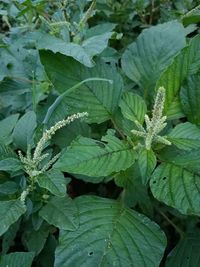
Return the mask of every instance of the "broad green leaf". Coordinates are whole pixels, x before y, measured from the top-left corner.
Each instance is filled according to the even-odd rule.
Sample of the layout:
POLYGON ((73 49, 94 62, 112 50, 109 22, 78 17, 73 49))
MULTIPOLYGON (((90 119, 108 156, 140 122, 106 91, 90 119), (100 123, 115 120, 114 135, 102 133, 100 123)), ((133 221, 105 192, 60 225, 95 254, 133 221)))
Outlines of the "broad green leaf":
POLYGON ((200 258, 199 250, 200 244, 200 234, 198 230, 197 232, 189 233, 180 240, 178 244, 170 253, 167 258, 166 267, 195 267, 199 266, 200 258))
POLYGON ((157 167, 152 176, 150 183, 150 187, 153 194, 155 198, 164 203, 176 209, 183 214, 188 215, 196 215, 200 216, 200 176, 191 171, 187 170, 185 166, 179 166, 172 163, 163 163, 157 167))
POLYGON ((18 186, 15 182, 11 181, 7 181, 7 182, 0 184, 0 193, 3 194, 7 194, 5 195, 9 194, 13 194, 17 192, 18 190, 18 186))
POLYGON ((22 149, 25 153, 28 145, 33 145, 33 134, 35 129, 37 125, 36 120, 36 116, 34 112, 32 111, 30 111, 24 114, 19 120, 16 125, 13 132, 13 136, 14 142, 18 148, 22 149))
POLYGON ((180 93, 180 97, 182 108, 189 121, 196 124, 200 125, 200 79, 200 75, 196 74, 198 75, 189 76, 186 83, 182 86, 180 93))
POLYGON ((94 36, 90 37, 82 42, 82 44, 71 43, 67 43, 61 39, 55 37, 50 35, 43 32, 36 32, 32 34, 34 41, 37 40, 36 46, 39 49, 49 50, 55 53, 59 52, 60 53, 66 56, 69 56, 80 62, 82 64, 88 67, 90 67, 94 66, 94 62, 92 59, 94 56, 99 54, 106 48, 108 44, 108 40, 112 37, 112 32, 108 32, 104 33, 94 36))
POLYGON ((132 92, 125 92, 123 95, 121 100, 119 104, 120 107, 123 115, 128 119, 134 122, 136 120, 142 124, 144 120, 144 115, 146 114, 147 110, 147 108, 145 102, 139 95, 131 93, 132 92))
POLYGON ((102 138, 102 142, 98 142, 92 139, 81 137, 77 138, 71 145, 61 156, 54 166, 56 168, 62 171, 78 174, 80 174, 97 177, 107 176, 114 172, 127 169, 135 162, 136 154, 131 146, 125 142, 121 141, 112 134, 109 134, 102 138))
POLYGON ((60 231, 59 242, 55 254, 55 267, 69 267, 73 266, 86 267, 84 266, 91 267, 97 266, 102 267, 108 266, 113 267, 115 266, 122 267, 128 266, 153 267, 159 266, 159 264, 163 255, 166 243, 166 239, 163 233, 157 225, 146 217, 128 208, 126 208, 119 202, 114 200, 101 198, 93 196, 83 196, 76 199, 80 215, 80 225, 78 229, 72 232, 66 231, 60 231))
POLYGON ((48 203, 40 210, 39 215, 46 221, 50 224, 51 224, 61 229, 72 231, 76 229, 78 226, 78 213, 77 208, 74 202, 68 197, 52 197, 48 203))
POLYGON ((23 165, 22 167, 21 161, 16 158, 7 158, 5 159, 0 160, 0 170, 5 171, 16 171, 22 169, 23 165))
POLYGON ((164 148, 166 149, 161 150, 159 154, 158 155, 160 161, 163 162, 172 163, 177 165, 190 171, 195 173, 200 174, 200 163, 199 165, 200 159, 200 149, 187 150, 179 149, 172 145, 171 146, 164 148))
POLYGON ((64 148, 70 144, 73 140, 79 136, 90 137, 91 135, 91 129, 89 125, 83 121, 77 120, 75 120, 75 121, 66 126, 58 131, 54 137, 52 139, 53 143, 54 143, 60 147, 60 148, 64 148))
POLYGON ((55 254, 55 250, 58 242, 54 235, 52 233, 48 238, 43 250, 42 251, 38 257, 38 261, 41 265, 41 267, 52 267, 54 266, 55 254))
POLYGON ((12 200, 8 201, 0 201, 0 222, 1 220, 0 227, 0 236, 7 231, 10 226, 11 225, 17 221, 21 216, 22 215, 26 212, 26 208, 24 204, 19 200, 12 200))
POLYGON ((12 142, 11 134, 14 128, 19 116, 19 114, 14 114, 0 121, 0 143, 6 145, 7 145, 12 142))
MULTIPOLYGON (((49 50, 53 52, 54 53, 60 53, 64 56, 69 56, 80 62, 82 64, 88 67, 90 67, 94 66, 94 61, 93 63, 92 58, 85 50, 81 45, 73 43, 67 43, 61 39, 55 37, 50 35, 43 32, 38 32, 36 33, 37 43, 37 48, 41 50, 49 50)), ((33 37, 35 39, 34 34, 33 37)))
POLYGON ((117 25, 118 24, 113 23, 109 23, 105 22, 107 23, 103 23, 96 25, 95 26, 88 29, 87 29, 85 37, 88 38, 106 33, 113 31, 114 29, 117 25))
POLYGON ((9 146, 3 145, 0 144, 0 160, 2 160, 8 158, 17 158, 16 154, 9 146))
POLYGON ((153 171, 156 165, 156 157, 153 151, 152 150, 148 150, 144 148, 139 153, 138 159, 138 163, 142 179, 143 184, 147 184, 148 180, 149 181, 151 174, 153 171))
POLYGON ((184 28, 181 24, 176 21, 172 21, 163 24, 157 25, 143 31, 139 36, 136 41, 129 46, 124 53, 122 57, 122 68, 125 73, 128 77, 146 90, 153 89, 157 80, 162 72, 170 63, 173 57, 186 45, 184 28))
POLYGON ((122 79, 114 67, 108 65, 102 62, 98 62, 94 68, 87 68, 82 65, 70 57, 66 57, 60 54, 53 54, 52 52, 40 51, 40 55, 41 61, 49 78, 52 82, 56 89, 60 94, 68 90, 79 83, 90 78, 101 78, 110 80, 114 80, 112 84, 104 81, 89 81, 69 94, 68 93, 54 112, 52 119, 54 122, 64 118, 66 115, 78 112, 87 111, 89 114, 87 121, 100 123, 111 118, 118 105, 121 95, 123 87, 122 79))
POLYGON ((200 35, 195 36, 187 46, 175 57, 173 61, 162 74, 157 82, 156 86, 157 90, 161 85, 166 89, 165 110, 167 116, 171 119, 182 117, 184 116, 183 112, 182 112, 180 103, 179 94, 180 88, 183 82, 189 74, 193 74, 197 72, 200 67, 200 56, 197 52, 200 48, 200 35), (173 108, 176 106, 176 109, 173 108))
POLYGON ((66 195, 66 186, 67 180, 61 172, 57 171, 52 169, 52 170, 49 171, 42 174, 37 177, 37 183, 38 183, 40 187, 44 188, 51 192, 53 195, 58 196, 62 196, 66 195))
POLYGON ((172 142, 174 144, 180 149, 187 150, 195 149, 200 147, 200 129, 195 125, 189 122, 185 122, 187 123, 182 123, 177 125, 170 133, 168 136, 168 140, 172 142))
POLYGON ((15 253, 10 253, 6 255, 3 255, 0 260, 0 267, 31 267, 34 257, 34 253, 30 252, 13 252, 15 253))
POLYGON ((85 51, 91 58, 96 55, 100 54, 106 48, 108 44, 108 40, 111 38, 112 34, 112 32, 108 32, 103 34, 94 36, 89 38, 84 41, 83 42, 81 46, 82 46, 85 51))

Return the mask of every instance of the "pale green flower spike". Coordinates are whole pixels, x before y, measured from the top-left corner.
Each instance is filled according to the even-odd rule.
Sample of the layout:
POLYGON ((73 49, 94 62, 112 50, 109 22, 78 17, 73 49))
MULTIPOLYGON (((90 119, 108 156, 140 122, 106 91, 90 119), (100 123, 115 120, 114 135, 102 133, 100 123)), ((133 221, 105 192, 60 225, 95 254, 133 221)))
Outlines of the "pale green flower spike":
POLYGON ((167 145, 171 145, 171 142, 166 139, 166 137, 157 135, 166 127, 167 123, 165 122, 167 118, 166 116, 162 116, 164 107, 165 97, 165 91, 164 87, 160 87, 158 90, 155 101, 152 113, 152 117, 151 120, 147 114, 145 115, 146 131, 141 124, 138 124, 138 121, 135 123, 139 130, 140 131, 134 130, 130 131, 136 135, 144 138, 145 140, 145 146, 147 150, 150 150, 153 141, 167 145))
POLYGON ((29 145, 28 147, 26 156, 23 156, 21 151, 18 151, 19 157, 24 166, 24 170, 28 175, 31 183, 22 193, 20 199, 23 203, 30 191, 32 191, 34 188, 35 181, 35 177, 42 173, 43 173, 48 170, 55 161, 59 158, 60 154, 60 152, 47 162, 43 167, 40 166, 42 161, 49 156, 49 153, 42 154, 43 149, 44 149, 46 144, 52 137, 56 132, 58 130, 69 124, 75 120, 83 117, 88 115, 87 111, 81 113, 77 113, 70 116, 65 119, 58 122, 53 126, 49 129, 44 132, 35 149, 33 155, 31 153, 31 148, 29 145))

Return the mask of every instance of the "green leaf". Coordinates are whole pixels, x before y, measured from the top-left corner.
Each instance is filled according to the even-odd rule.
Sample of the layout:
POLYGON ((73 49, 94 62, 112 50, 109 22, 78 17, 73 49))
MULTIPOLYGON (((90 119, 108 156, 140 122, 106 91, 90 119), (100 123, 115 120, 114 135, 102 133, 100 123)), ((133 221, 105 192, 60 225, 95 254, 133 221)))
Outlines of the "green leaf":
POLYGON ((183 112, 182 112, 180 103, 179 94, 180 88, 183 82, 189 74, 193 74, 197 72, 200 67, 200 54, 195 52, 200 50, 200 35, 195 36, 190 42, 174 59, 172 63, 162 74, 157 82, 156 86, 157 90, 160 86, 164 86, 166 90, 165 108, 165 112, 169 119, 179 118, 184 116, 183 112), (174 109, 175 106, 180 108, 174 109), (171 111, 174 110, 174 112, 171 111))
POLYGON ((143 184, 147 184, 148 180, 149 181, 151 174, 153 171, 156 165, 157 161, 156 162, 156 157, 153 151, 152 150, 148 150, 144 148, 144 149, 141 150, 138 157, 138 163, 142 179, 143 184))
POLYGON ((6 254, 9 250, 12 245, 14 244, 14 240, 16 237, 17 233, 19 229, 21 220, 19 220, 17 221, 10 226, 8 231, 3 235, 2 240, 2 254, 6 254))
POLYGON ((31 267, 34 257, 34 253, 30 252, 13 252, 15 253, 10 253, 6 255, 3 255, 0 260, 0 267, 31 267))
POLYGON ((196 215, 200 216, 200 176, 189 170, 187 170, 185 166, 179 166, 172 163, 163 163, 157 167, 152 176, 150 183, 150 187, 154 197, 160 201, 176 209, 183 214, 188 215, 196 215))
POLYGON ((184 29, 182 25, 176 21, 173 21, 158 25, 142 31, 136 41, 129 46, 124 53, 122 57, 122 68, 125 73, 128 77, 146 90, 152 89, 163 70, 169 65, 172 59, 186 44, 185 39, 185 34, 184 29))
POLYGON ((77 138, 65 152, 61 156, 54 166, 56 168, 62 171, 78 174, 80 174, 97 177, 107 176, 114 172, 127 169, 135 162, 136 154, 130 145, 120 140, 111 134, 110 133, 101 139, 104 142, 99 142, 92 139, 81 137, 77 138))
POLYGON ((19 160, 15 158, 5 158, 7 159, 0 160, 0 170, 5 171, 16 171, 22 169, 23 166, 22 165, 20 161, 21 160, 19 160))
POLYGON ((50 227, 43 223, 39 230, 35 231, 37 230, 32 229, 32 228, 26 231, 24 231, 23 236, 23 242, 28 250, 28 251, 33 252, 37 255, 40 253, 44 246, 48 236, 49 235, 50 227))
POLYGON ((93 196, 83 196, 76 199, 80 215, 80 225, 78 229, 72 232, 66 231, 60 231, 59 243, 55 253, 55 267, 83 266, 92 267, 97 266, 101 267, 106 266, 114 267, 115 266, 122 267, 127 266, 154 267, 159 266, 159 264, 163 255, 166 243, 166 239, 163 233, 157 225, 146 217, 130 209, 126 208, 119 202, 114 200, 101 198, 93 196))
POLYGON ((65 196, 66 194, 66 183, 67 181, 63 174, 60 172, 52 169, 52 170, 49 171, 42 174, 37 177, 37 183, 38 183, 40 187, 44 188, 51 192, 53 195, 58 196, 65 196))
POLYGON ((46 221, 50 224, 51 224, 61 229, 72 231, 76 229, 78 226, 78 212, 75 203, 68 197, 52 197, 48 203, 40 210, 39 215, 46 221))
POLYGON ((18 187, 16 183, 12 181, 7 181, 7 182, 0 184, 0 193, 3 194, 7 194, 5 195, 9 194, 13 194, 17 192, 18 191, 18 187))
POLYGON ((14 128, 19 116, 19 114, 15 114, 10 116, 0 121, 0 143, 6 145, 7 145, 12 142, 11 134, 14 128))
POLYGON ((189 233, 184 236, 179 242, 177 246, 171 251, 167 258, 166 267, 179 267, 177 266, 183 267, 187 267, 189 266, 194 267, 199 266, 200 258, 199 250, 200 244, 200 234, 198 230, 197 232, 193 233, 189 233))
POLYGON ((187 150, 195 149, 200 147, 200 130, 197 126, 192 124, 188 122, 184 123, 182 123, 177 125, 170 133, 168 136, 168 140, 170 141, 174 144, 180 149, 187 150))
POLYGON ((99 61, 94 68, 87 68, 82 65, 70 57, 66 57, 60 54, 53 54, 52 52, 40 51, 40 55, 41 61, 45 68, 46 73, 58 92, 61 93, 65 92, 74 86, 83 81, 90 78, 101 78, 110 80, 110 79, 114 80, 112 84, 104 81, 89 81, 66 95, 65 97, 55 110, 52 119, 54 122, 64 118, 66 116, 73 113, 87 111, 89 114, 87 121, 100 123, 111 118, 117 107, 120 99, 123 87, 122 77, 117 72, 115 68, 99 61))
POLYGON ((123 115, 128 119, 134 122, 136 120, 142 124, 144 120, 144 116, 146 113, 147 112, 147 108, 145 102, 139 95, 131 93, 132 92, 124 92, 121 100, 119 104, 120 107, 123 115))
POLYGON ((36 120, 36 116, 34 112, 32 111, 30 111, 28 112, 20 118, 15 127, 13 132, 13 136, 14 142, 17 146, 19 148, 26 152, 28 144, 29 145, 33 146, 33 134, 35 129, 37 125, 36 120))
POLYGON ((84 41, 83 40, 82 46, 86 52, 91 58, 96 55, 100 54, 106 48, 108 44, 108 40, 111 38, 112 34, 112 32, 108 32, 103 34, 94 36, 89 38, 84 41))
POLYGON ((140 173, 138 166, 136 163, 128 169, 119 173, 115 175, 115 181, 116 185, 123 188, 121 195, 124 204, 131 208, 138 207, 139 207, 144 214, 148 214, 151 217, 153 217, 153 209, 151 201, 148 192, 148 188, 142 183, 140 173))
POLYGON ((94 62, 92 59, 94 56, 99 54, 106 48, 108 44, 108 40, 112 37, 112 32, 107 32, 99 35, 93 36, 89 38, 82 42, 82 44, 71 43, 67 43, 61 39, 55 37, 50 35, 43 32, 36 32, 32 34, 32 36, 35 41, 37 38, 37 48, 41 50, 43 49, 45 50, 49 50, 55 53, 59 52, 63 55, 72 57, 73 58, 78 61, 82 64, 88 67, 90 67, 94 66, 94 62))
POLYGON ((199 87, 200 81, 200 76, 199 74, 197 75, 189 76, 186 83, 182 86, 180 93, 180 97, 182 108, 187 117, 187 118, 189 121, 198 125, 200 125, 200 108, 199 110, 200 104, 200 91, 199 87))
POLYGON ((11 200, 9 201, 0 201, 0 222, 1 220, 0 229, 0 236, 8 230, 9 226, 16 222, 21 216, 22 215, 26 212, 26 208, 24 204, 19 200, 11 200))

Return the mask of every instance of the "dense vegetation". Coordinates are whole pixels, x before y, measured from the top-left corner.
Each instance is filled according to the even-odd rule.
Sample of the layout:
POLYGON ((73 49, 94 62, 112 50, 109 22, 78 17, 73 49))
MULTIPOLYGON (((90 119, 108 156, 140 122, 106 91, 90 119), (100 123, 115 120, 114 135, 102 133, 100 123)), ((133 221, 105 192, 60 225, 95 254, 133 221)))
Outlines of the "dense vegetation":
POLYGON ((34 0, 2 0, 0 4, 0 242, 1 246, 0 267, 129 267, 164 267, 200 266, 200 231, 199 227, 200 205, 200 39, 198 24, 200 20, 200 2, 191 0, 92 0, 34 0))

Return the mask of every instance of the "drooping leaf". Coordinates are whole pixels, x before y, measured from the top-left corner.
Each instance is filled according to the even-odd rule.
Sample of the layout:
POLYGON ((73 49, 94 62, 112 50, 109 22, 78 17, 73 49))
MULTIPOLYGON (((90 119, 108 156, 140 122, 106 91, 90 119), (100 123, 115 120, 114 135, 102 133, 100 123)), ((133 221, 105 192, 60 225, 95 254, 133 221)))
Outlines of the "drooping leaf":
POLYGON ((8 181, 4 183, 1 183, 0 186, 0 193, 3 194, 7 194, 5 195, 12 194, 13 194, 17 192, 18 188, 18 187, 17 183, 16 183, 12 181, 8 181))
POLYGON ((140 34, 136 41, 129 46, 124 53, 122 57, 122 68, 125 73, 128 77, 146 90, 152 89, 163 70, 169 65, 173 57, 186 45, 185 38, 185 34, 184 29, 182 25, 176 21, 171 21, 166 23, 155 26, 145 30, 140 34))
POLYGON ((123 95, 121 100, 119 104, 120 107, 123 115, 128 119, 134 122, 136 120, 142 124, 144 120, 144 115, 146 114, 147 110, 147 108, 145 102, 139 95, 131 93, 132 92, 125 92, 123 95))
POLYGON ((88 67, 90 67, 94 66, 94 62, 92 58, 96 55, 100 54, 107 46, 108 45, 108 41, 111 37, 112 36, 112 32, 108 32, 104 33, 94 36, 92 36, 82 42, 82 44, 71 43, 67 43, 61 39, 58 38, 54 36, 52 36, 43 32, 36 32, 32 34, 32 37, 36 43, 37 48, 41 50, 43 49, 45 50, 49 50, 55 53, 59 52, 60 53, 66 56, 69 56, 80 62, 82 64, 88 67))
POLYGON ((66 183, 67 181, 63 174, 60 172, 52 169, 52 170, 49 171, 42 174, 37 177, 37 181, 40 187, 46 188, 49 191, 54 195, 57 196, 62 196, 66 195, 66 183))
POLYGON ((183 82, 189 74, 193 74, 197 72, 200 67, 200 54, 195 52, 198 51, 200 47, 200 35, 198 35, 193 38, 187 46, 175 57, 173 61, 162 74, 156 84, 157 89, 163 85, 166 90, 165 111, 169 119, 179 118, 184 116, 181 106, 180 102, 179 95, 180 88, 183 82))
POLYGON ((93 196, 84 196, 76 199, 80 215, 80 225, 78 229, 72 232, 66 231, 61 231, 57 248, 55 254, 55 267, 84 266, 90 267, 97 266, 101 267, 106 266, 117 266, 121 267, 128 266, 144 266, 154 267, 159 266, 166 244, 166 240, 164 235, 157 225, 146 217, 130 209, 126 208, 119 202, 114 200, 101 198, 93 196))
POLYGON ((148 188, 142 183, 141 178, 140 172, 138 166, 136 163, 128 169, 124 171, 122 171, 115 175, 115 182, 118 186, 123 188, 123 190, 121 194, 123 201, 128 207, 132 208, 136 207, 137 204, 143 212, 143 213, 147 214, 152 217, 153 213, 153 208, 148 192, 148 188))
POLYGON ((0 121, 0 143, 6 145, 7 145, 12 142, 11 134, 13 129, 15 126, 19 116, 19 114, 15 114, 10 116, 9 116, 4 119, 0 121))
POLYGON ((8 231, 3 235, 2 240, 2 253, 3 255, 7 253, 12 245, 14 244, 14 240, 16 236, 18 229, 19 231, 20 224, 20 220, 17 221, 10 226, 8 231))
POLYGON ((35 129, 37 125, 36 120, 36 116, 34 112, 32 111, 30 111, 24 114, 19 120, 16 125, 13 132, 13 136, 14 142, 17 146, 19 148, 26 152, 28 144, 29 145, 33 146, 33 134, 35 129))
POLYGON ((89 81, 69 94, 67 94, 61 103, 54 111, 52 120, 55 122, 70 114, 78 112, 87 111, 89 114, 87 121, 100 123, 111 118, 118 105, 123 87, 123 83, 121 77, 117 72, 115 68, 102 62, 97 63, 94 68, 87 68, 82 65, 70 57, 66 57, 60 54, 54 54, 49 51, 40 51, 40 55, 41 61, 49 78, 52 82, 59 93, 63 93, 77 84, 89 78, 102 78, 112 80, 113 84, 103 81, 89 81))
POLYGON ((195 125, 189 122, 184 123, 180 124, 179 124, 172 130, 168 136, 168 140, 172 142, 174 144, 180 149, 187 150, 195 149, 200 147, 200 129, 195 125))
POLYGON ((20 267, 18 266, 25 267, 31 267, 34 257, 34 253, 30 252, 13 252, 15 253, 10 253, 6 255, 3 255, 0 260, 0 267, 20 267))
POLYGON ((178 244, 170 253, 167 258, 166 267, 179 267, 177 266, 183 267, 187 267, 189 266, 194 267, 199 266, 200 258, 199 250, 200 244, 200 235, 199 231, 195 231, 197 232, 189 233, 180 240, 178 244))
POLYGON ((111 134, 109 134, 102 138, 102 142, 98 142, 92 139, 81 137, 77 138, 65 152, 61 156, 54 166, 56 168, 62 171, 78 174, 80 174, 97 177, 107 176, 114 172, 127 169, 135 162, 136 154, 130 145, 120 140, 111 134))
POLYGON ((200 75, 196 74, 198 75, 189 76, 186 83, 182 86, 180 93, 180 97, 181 103, 182 108, 189 121, 198 125, 200 125, 200 108, 199 110, 200 104, 200 86, 199 88, 200 82, 200 75))
POLYGON ((74 202, 68 197, 56 197, 56 196, 51 198, 49 202, 40 210, 39 215, 46 221, 50 224, 51 224, 61 229, 72 231, 76 229, 78 226, 79 221, 78 220, 78 213, 77 208, 74 202))
POLYGON ((8 201, 0 201, 0 222, 1 220, 0 229, 0 236, 8 230, 9 226, 16 222, 21 216, 22 215, 26 212, 26 208, 24 204, 19 200, 10 200, 8 201))
POLYGON ((37 255, 40 253, 44 246, 48 236, 49 235, 50 227, 45 224, 41 224, 43 225, 37 231, 32 229, 27 229, 29 230, 24 231, 23 236, 23 244, 25 245, 29 252, 34 252, 36 256, 37 255))
POLYGON ((144 149, 141 150, 138 157, 138 163, 142 179, 143 184, 147 184, 148 180, 149 181, 151 174, 154 169, 156 165, 156 157, 153 151, 152 150, 148 150, 144 148, 144 149))
POLYGON ((195 215, 200 216, 200 176, 197 174, 189 170, 184 166, 179 166, 172 163, 163 163, 157 167, 152 176, 150 183, 150 187, 153 194, 155 198, 164 203, 176 209, 183 214, 188 215, 195 215))

